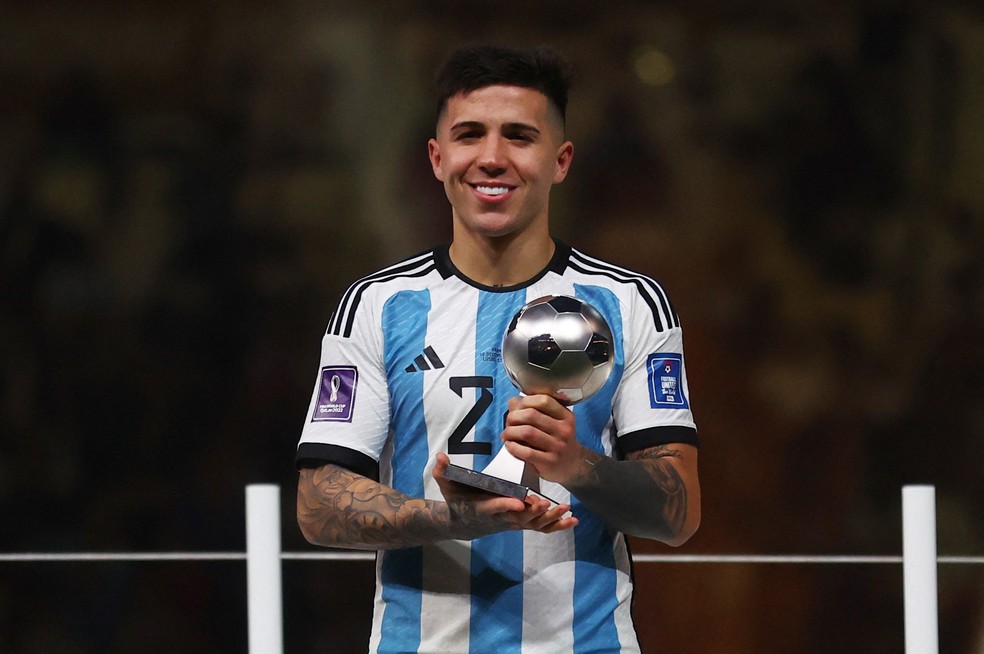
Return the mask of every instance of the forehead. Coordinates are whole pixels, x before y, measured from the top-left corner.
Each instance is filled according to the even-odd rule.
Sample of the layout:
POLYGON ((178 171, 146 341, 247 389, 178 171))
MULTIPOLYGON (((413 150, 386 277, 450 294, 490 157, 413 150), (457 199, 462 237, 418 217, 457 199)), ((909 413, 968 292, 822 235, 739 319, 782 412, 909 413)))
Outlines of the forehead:
POLYGON ((523 123, 542 128, 553 118, 553 123, 559 123, 559 117, 552 118, 549 102, 545 95, 534 89, 524 87, 504 85, 493 85, 472 91, 459 93, 448 99, 445 110, 438 124, 452 125, 463 122, 475 122, 492 125, 500 123, 523 123))

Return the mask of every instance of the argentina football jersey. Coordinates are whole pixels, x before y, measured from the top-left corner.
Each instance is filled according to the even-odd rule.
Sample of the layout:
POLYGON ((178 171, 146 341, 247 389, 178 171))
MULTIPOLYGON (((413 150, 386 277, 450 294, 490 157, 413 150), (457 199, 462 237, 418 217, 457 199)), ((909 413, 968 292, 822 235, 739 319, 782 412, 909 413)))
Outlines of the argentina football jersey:
MULTIPOLYGON (((680 322, 662 288, 648 277, 608 264, 558 242, 551 262, 539 275, 521 286, 491 288, 470 281, 453 266, 446 246, 417 255, 355 282, 341 298, 323 338, 320 364, 297 452, 298 465, 311 466, 331 462, 374 479, 412 497, 444 500, 431 474, 437 452, 446 452, 455 464, 481 471, 502 447, 500 435, 509 399, 519 394, 502 365, 501 339, 512 317, 526 302, 547 295, 570 295, 591 303, 604 317, 612 330, 614 349, 613 371, 600 391, 573 407, 580 444, 611 457, 662 443, 698 443, 690 404, 680 322)), ((468 541, 446 541, 427 546, 380 551, 376 563, 377 582, 370 652, 638 652, 630 611, 632 589, 629 557, 624 537, 590 512, 562 486, 541 479, 541 493, 570 507, 579 522, 574 529, 548 534, 526 530, 508 531, 468 541)))

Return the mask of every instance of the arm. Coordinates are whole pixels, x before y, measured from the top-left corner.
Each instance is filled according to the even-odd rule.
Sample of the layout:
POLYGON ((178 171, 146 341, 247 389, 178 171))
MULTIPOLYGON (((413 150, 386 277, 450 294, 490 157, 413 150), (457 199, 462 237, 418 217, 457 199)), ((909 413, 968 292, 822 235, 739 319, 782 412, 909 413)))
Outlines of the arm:
POLYGON ((673 546, 681 545, 689 539, 698 528, 700 520, 700 493, 697 475, 697 449, 691 445, 681 444, 669 444, 655 446, 630 453, 625 461, 619 461, 584 448, 583 464, 565 485, 593 511, 604 517, 609 524, 625 533, 659 540, 673 546))
POLYGON ((410 497, 373 480, 333 464, 300 471, 297 498, 297 519, 302 532, 310 543, 326 546, 365 549, 388 549, 414 546, 450 539, 470 539, 510 529, 531 529, 550 533, 573 527, 577 519, 561 517, 570 507, 563 506, 550 509, 547 500, 531 499, 528 503, 512 498, 498 497, 470 490, 444 479, 443 472, 448 463, 447 457, 440 453, 433 473, 445 497, 445 502, 410 497))
POLYGON ((697 449, 691 445, 679 444, 660 445, 630 453, 625 461, 618 461, 588 449, 577 442, 573 412, 546 395, 512 399, 503 436, 512 455, 533 465, 543 478, 562 484, 611 526, 627 534, 656 539, 673 546, 681 545, 693 535, 700 523, 700 492, 697 471, 697 449))

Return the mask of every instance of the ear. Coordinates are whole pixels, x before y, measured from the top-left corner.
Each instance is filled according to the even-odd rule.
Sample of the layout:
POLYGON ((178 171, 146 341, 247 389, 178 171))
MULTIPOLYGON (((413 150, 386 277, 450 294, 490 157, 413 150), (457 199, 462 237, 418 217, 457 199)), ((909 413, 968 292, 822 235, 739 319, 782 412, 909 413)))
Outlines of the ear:
POLYGON ((431 137, 428 142, 428 156, 431 163, 434 174, 437 179, 443 182, 444 181, 444 177, 441 165, 441 159, 440 146, 437 140, 431 137))
POLYGON ((565 141, 559 148, 557 152, 556 167, 553 182, 558 183, 562 182, 566 177, 573 159, 574 149, 573 143, 569 141, 565 141))

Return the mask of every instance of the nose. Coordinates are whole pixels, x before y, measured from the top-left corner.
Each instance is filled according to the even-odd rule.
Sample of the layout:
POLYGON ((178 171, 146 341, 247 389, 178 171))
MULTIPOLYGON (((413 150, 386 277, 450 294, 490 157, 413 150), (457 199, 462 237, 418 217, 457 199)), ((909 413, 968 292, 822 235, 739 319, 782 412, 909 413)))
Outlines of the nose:
POLYGON ((483 146, 478 158, 477 162, 480 168, 488 174, 499 174, 505 170, 505 149, 503 139, 495 135, 489 135, 484 141, 483 146))

